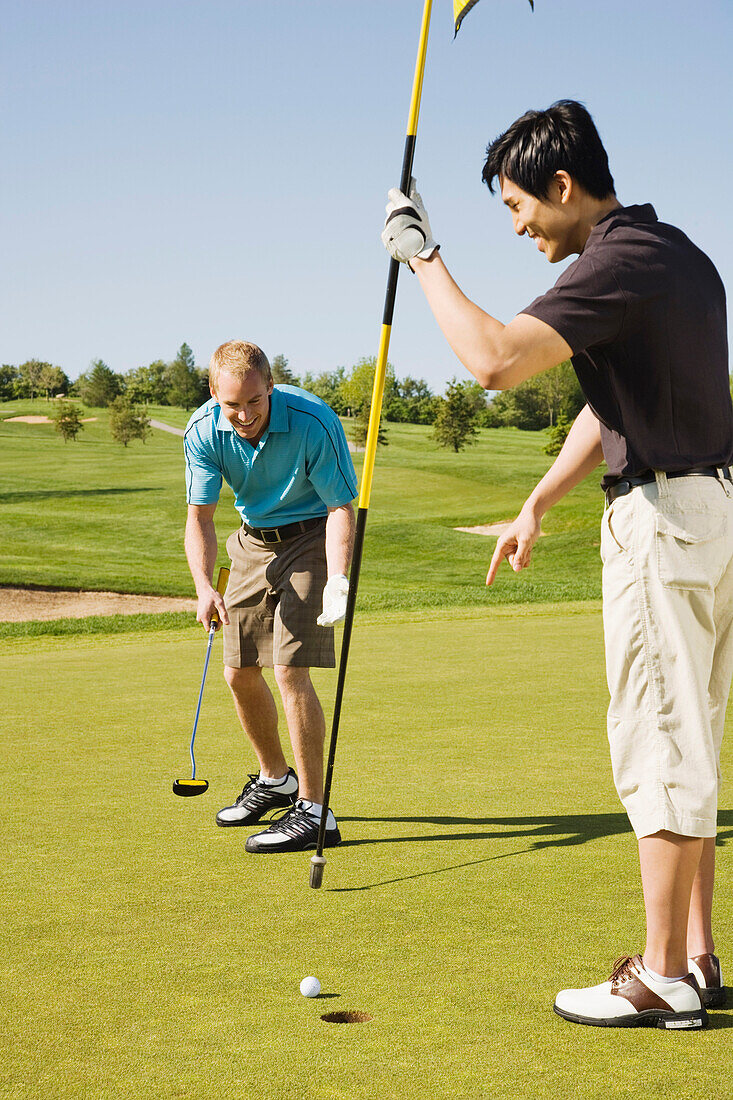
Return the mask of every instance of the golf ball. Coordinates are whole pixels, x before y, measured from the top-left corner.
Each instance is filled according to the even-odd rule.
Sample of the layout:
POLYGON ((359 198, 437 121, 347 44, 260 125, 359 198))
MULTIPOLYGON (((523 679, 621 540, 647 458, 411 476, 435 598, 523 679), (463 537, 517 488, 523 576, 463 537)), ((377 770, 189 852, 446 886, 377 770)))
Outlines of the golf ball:
POLYGON ((303 996, 310 998, 314 998, 319 995, 321 988, 321 983, 315 976, 308 976, 303 979, 300 984, 300 991, 303 996))

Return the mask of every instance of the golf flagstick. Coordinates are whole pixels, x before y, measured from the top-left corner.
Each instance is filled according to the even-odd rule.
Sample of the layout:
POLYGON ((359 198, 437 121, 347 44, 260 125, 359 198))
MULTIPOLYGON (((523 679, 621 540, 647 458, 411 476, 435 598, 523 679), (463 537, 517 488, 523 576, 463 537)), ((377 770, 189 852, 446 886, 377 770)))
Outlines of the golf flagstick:
MULTIPOLYGON (((323 853, 337 740, 361 564, 365 531, 379 431, 389 345, 400 263, 394 259, 390 259, 380 342, 374 381, 357 516, 353 556, 343 635, 331 733, 316 854, 311 858, 310 887, 317 888, 321 887, 326 860, 323 853)), ((424 73, 432 4, 432 0, 425 0, 404 150, 400 189, 404 194, 409 194, 424 73)))

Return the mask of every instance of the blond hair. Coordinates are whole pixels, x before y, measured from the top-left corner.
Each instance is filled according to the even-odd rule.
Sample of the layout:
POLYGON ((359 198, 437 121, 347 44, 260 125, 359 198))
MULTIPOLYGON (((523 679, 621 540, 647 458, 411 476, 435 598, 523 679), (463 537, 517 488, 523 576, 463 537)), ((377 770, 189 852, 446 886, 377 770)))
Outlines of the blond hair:
POLYGON ((209 364, 209 384, 212 389, 216 390, 220 373, 223 371, 232 375, 239 380, 243 380, 253 372, 258 372, 268 385, 273 381, 269 362, 264 352, 256 344, 240 341, 230 341, 219 346, 213 354, 209 364))

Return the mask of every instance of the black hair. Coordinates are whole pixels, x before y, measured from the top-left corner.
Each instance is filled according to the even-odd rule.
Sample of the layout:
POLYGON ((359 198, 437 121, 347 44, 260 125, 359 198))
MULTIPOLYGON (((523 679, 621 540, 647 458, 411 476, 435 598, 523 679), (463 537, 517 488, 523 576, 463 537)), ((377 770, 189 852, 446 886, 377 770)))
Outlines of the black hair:
POLYGON ((482 177, 493 195, 493 181, 498 177, 506 177, 527 193, 540 200, 547 197, 550 182, 557 171, 564 170, 594 198, 603 199, 615 194, 614 182, 609 170, 608 157, 591 116, 582 104, 573 100, 561 100, 543 111, 529 110, 488 146, 482 177))

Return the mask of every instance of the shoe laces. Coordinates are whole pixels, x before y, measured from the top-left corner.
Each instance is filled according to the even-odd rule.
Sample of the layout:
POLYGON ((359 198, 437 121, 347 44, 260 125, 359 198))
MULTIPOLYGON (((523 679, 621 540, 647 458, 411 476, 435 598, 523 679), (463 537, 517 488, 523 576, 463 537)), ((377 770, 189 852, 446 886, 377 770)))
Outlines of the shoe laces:
POLYGON ((236 800, 235 804, 237 807, 258 784, 259 778, 259 774, 249 774, 248 777, 249 782, 245 784, 241 793, 236 800))
POLYGON ((632 959, 630 956, 621 956, 614 962, 612 972, 609 979, 612 983, 621 984, 631 979, 632 959))
POLYGON ((316 819, 310 816, 304 808, 295 806, 284 810, 278 815, 272 815, 269 820, 273 821, 267 831, 277 832, 293 838, 299 838, 309 835, 314 829, 318 829, 319 823, 316 819))

